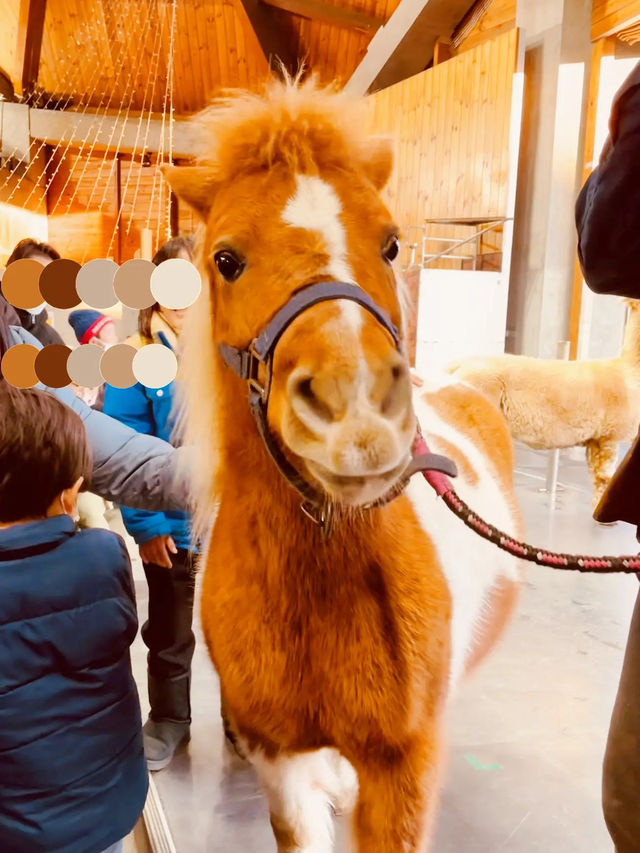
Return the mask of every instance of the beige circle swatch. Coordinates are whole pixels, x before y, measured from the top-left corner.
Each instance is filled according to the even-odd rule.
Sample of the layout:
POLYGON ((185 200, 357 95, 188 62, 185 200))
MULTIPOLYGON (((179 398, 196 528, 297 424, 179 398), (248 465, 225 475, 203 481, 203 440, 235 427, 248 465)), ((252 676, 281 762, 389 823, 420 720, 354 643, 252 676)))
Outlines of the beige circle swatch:
POLYGON ((28 344, 18 344, 7 349, 1 361, 0 371, 5 380, 14 387, 23 389, 35 386, 39 382, 35 370, 35 361, 39 351, 36 347, 28 344))
POLYGON ((77 293, 81 300, 88 306, 95 309, 107 309, 113 307, 118 301, 114 288, 114 280, 119 267, 114 261, 107 259, 95 259, 90 261, 79 270, 76 280, 77 293))
POLYGON ((103 381, 100 366, 101 360, 105 350, 99 346, 92 343, 75 348, 69 356, 67 363, 67 370, 72 382, 82 387, 93 388, 100 386, 103 381))
POLYGON ((173 381, 177 374, 178 366, 176 356, 170 348, 161 344, 148 344, 137 351, 133 361, 133 372, 138 382, 149 388, 160 388, 164 387, 173 381))
POLYGON ((123 264, 117 271, 114 278, 114 292, 118 299, 127 307, 140 310, 152 306, 156 301, 150 289, 150 282, 152 274, 156 268, 151 262, 143 259, 131 259, 123 264))
POLYGON ((175 310, 188 308, 197 300, 202 288, 202 282, 200 274, 196 266, 186 259, 180 258, 171 258, 159 264, 151 275, 150 288, 155 299, 161 306, 175 310))
POLYGON ((16 308, 27 310, 37 307, 45 301, 42 296, 39 285, 40 276, 44 268, 36 259, 21 259, 12 263, 5 269, 0 286, 5 299, 16 308))
POLYGON ((104 351, 100 363, 100 371, 105 382, 116 388, 128 388, 134 385, 137 381, 132 369, 132 363, 137 351, 133 346, 126 344, 117 344, 104 351))

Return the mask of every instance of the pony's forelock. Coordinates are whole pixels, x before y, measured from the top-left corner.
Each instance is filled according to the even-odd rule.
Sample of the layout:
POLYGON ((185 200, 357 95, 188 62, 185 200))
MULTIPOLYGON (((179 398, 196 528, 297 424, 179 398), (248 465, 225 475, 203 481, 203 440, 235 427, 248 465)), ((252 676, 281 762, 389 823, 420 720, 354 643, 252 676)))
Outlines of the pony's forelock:
POLYGON ((360 153, 366 145, 362 99, 337 90, 334 86, 321 87, 313 75, 303 80, 301 71, 294 77, 283 73, 284 80, 270 79, 260 93, 231 91, 216 100, 194 118, 197 159, 200 164, 212 166, 221 182, 243 172, 269 169, 281 163, 297 171, 307 172, 325 166, 349 167, 358 164, 360 153))

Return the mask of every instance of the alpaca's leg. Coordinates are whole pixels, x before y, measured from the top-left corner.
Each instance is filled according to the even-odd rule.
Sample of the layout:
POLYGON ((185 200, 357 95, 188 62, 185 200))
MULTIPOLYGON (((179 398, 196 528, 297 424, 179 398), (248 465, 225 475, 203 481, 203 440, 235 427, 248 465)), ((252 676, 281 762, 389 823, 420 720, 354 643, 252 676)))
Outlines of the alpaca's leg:
POLYGON ((593 507, 597 506, 616 468, 618 456, 618 442, 606 439, 588 441, 586 445, 586 457, 593 484, 593 507))
POLYGON ((278 853, 331 853, 333 849, 333 808, 343 808, 355 799, 353 787, 357 788, 357 779, 352 767, 333 750, 324 749, 312 752, 283 755, 269 760, 260 753, 253 753, 250 758, 255 767, 268 799, 272 826, 278 845, 278 853))
POLYGON ((430 848, 431 831, 437 796, 438 770, 435 750, 424 744, 416 750, 401 758, 392 754, 387 755, 389 762, 385 764, 381 761, 385 754, 376 756, 377 760, 365 766, 357 766, 360 787, 358 804, 354 817, 354 835, 358 853, 426 853, 430 848))

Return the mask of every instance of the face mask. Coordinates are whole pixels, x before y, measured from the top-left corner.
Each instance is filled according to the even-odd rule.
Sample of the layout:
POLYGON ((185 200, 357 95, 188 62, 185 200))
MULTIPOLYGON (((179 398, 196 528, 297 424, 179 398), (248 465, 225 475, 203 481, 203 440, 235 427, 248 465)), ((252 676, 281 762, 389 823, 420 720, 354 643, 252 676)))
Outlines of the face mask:
POLYGON ((41 314, 42 312, 46 307, 47 303, 45 302, 40 305, 33 308, 29 309, 29 313, 33 316, 35 316, 41 314))

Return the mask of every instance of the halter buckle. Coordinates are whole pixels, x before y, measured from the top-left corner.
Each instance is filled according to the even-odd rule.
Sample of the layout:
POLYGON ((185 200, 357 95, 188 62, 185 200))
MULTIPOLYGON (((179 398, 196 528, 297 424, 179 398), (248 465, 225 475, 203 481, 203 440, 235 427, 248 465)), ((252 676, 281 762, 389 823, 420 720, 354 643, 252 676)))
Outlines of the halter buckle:
POLYGON ((262 402, 266 402, 266 387, 259 381, 258 374, 259 366, 262 362, 262 358, 257 352, 255 348, 255 338, 250 344, 246 351, 248 360, 247 369, 247 380, 250 390, 258 395, 262 402))
POLYGON ((301 511, 315 524, 320 528, 324 540, 330 539, 333 530, 334 512, 333 504, 326 504, 323 506, 316 505, 309 501, 305 501, 300 504, 301 511))

